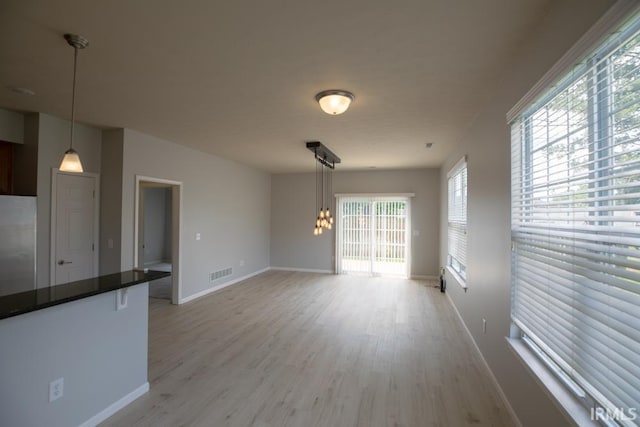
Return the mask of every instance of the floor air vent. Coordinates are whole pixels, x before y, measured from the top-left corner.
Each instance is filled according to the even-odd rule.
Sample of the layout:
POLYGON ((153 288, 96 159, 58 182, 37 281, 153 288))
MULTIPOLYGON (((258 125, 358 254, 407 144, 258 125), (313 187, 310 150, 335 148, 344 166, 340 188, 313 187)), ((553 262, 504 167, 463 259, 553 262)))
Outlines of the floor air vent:
POLYGON ((231 267, 217 271, 213 272, 210 273, 210 282, 212 282, 220 279, 226 277, 231 276, 233 272, 231 267))

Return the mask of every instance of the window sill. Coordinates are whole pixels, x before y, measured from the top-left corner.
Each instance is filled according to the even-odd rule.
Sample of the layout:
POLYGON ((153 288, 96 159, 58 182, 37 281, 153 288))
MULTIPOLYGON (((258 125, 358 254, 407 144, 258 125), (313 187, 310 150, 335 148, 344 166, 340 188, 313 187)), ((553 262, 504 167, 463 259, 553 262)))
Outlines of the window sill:
POLYGON ((547 367, 529 347, 520 339, 506 337, 507 341, 511 350, 525 366, 535 379, 542 387, 546 393, 563 414, 573 425, 580 426, 591 426, 596 427, 601 425, 595 421, 591 420, 589 411, 547 367))
POLYGON ((448 265, 447 265, 446 269, 452 276, 455 280, 465 291, 466 293, 467 289, 466 280, 461 277, 455 270, 448 265))

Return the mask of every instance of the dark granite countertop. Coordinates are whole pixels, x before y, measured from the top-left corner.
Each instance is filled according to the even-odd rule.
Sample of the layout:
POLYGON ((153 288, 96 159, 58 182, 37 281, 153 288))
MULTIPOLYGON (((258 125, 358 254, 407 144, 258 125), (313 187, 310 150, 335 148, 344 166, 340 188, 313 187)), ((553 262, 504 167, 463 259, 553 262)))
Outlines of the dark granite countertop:
POLYGON ((130 270, 121 272, 44 288, 41 288, 0 297, 0 319, 11 317, 80 299, 116 290, 170 276, 170 272, 154 271, 145 272, 130 270))

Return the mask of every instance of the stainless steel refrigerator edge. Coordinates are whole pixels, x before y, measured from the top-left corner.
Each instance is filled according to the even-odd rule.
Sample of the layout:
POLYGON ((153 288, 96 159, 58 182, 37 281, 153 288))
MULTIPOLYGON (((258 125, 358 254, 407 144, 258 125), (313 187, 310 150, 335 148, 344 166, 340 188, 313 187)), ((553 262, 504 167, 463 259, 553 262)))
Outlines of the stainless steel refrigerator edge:
POLYGON ((0 296, 36 289, 36 197, 0 195, 0 296))

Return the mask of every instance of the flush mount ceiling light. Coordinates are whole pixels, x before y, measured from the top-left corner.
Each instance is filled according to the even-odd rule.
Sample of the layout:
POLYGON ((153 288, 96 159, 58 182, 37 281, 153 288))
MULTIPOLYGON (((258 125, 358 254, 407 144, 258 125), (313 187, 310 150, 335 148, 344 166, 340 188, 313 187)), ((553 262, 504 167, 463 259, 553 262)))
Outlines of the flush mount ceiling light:
POLYGON ((344 113, 349 107, 351 103, 356 97, 350 92, 342 90, 326 90, 317 94, 315 97, 323 111, 330 115, 338 115, 344 113))
POLYGON ((75 99, 76 77, 78 49, 83 49, 88 46, 88 40, 81 36, 74 34, 65 34, 64 37, 68 44, 74 48, 74 64, 73 79, 72 94, 71 113, 70 136, 70 148, 65 152, 64 157, 59 168, 60 171, 82 173, 83 169, 78 153, 73 148, 74 123, 75 119, 75 99))

